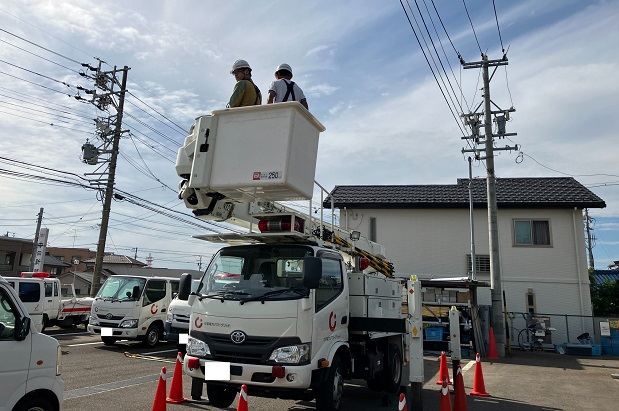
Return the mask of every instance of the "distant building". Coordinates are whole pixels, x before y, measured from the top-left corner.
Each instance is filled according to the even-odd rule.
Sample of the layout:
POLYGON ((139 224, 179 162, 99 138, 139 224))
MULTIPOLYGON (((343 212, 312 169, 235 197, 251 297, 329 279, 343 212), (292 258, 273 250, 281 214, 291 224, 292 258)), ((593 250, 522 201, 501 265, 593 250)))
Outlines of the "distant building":
POLYGON ((67 267, 62 270, 62 273, 73 271, 82 272, 87 271, 87 265, 82 261, 91 259, 96 257, 96 251, 92 251, 86 248, 74 248, 52 247, 46 247, 49 254, 57 258, 68 265, 67 267))

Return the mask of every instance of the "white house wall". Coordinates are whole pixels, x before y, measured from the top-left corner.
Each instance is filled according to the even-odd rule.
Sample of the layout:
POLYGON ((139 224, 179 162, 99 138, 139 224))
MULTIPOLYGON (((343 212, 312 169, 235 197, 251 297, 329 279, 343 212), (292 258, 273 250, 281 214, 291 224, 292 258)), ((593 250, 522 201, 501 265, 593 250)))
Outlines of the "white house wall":
MULTIPOLYGON (((500 209, 498 213, 499 247, 501 258, 501 272, 508 311, 527 312, 526 295, 530 288, 535 294, 536 312, 556 314, 591 315, 591 307, 582 216, 582 210, 500 209), (535 219, 548 219, 550 223, 551 246, 541 247, 513 247, 512 223, 514 218, 535 219)), ((370 218, 376 218, 376 241, 384 245, 387 258, 393 262, 397 275, 405 277, 415 274, 422 278, 437 278, 462 277, 467 275, 467 257, 470 253, 469 209, 350 209, 341 211, 342 225, 348 224, 348 228, 361 231, 363 236, 369 236, 370 218)), ((484 208, 474 212, 476 255, 489 255, 487 212, 484 208)), ((490 292, 481 290, 479 303, 490 305, 490 292)), ((491 282, 488 275, 480 274, 477 280, 491 282)))

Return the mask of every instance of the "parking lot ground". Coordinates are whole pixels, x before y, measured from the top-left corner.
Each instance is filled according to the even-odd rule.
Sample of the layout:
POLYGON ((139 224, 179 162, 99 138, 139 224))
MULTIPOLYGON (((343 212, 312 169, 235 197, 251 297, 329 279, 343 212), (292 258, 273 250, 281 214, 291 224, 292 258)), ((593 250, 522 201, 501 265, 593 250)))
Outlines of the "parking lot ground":
MULTIPOLYGON (((610 375, 619 373, 619 357, 606 356, 596 357, 579 357, 550 353, 514 351, 511 356, 495 361, 481 360, 485 387, 491 396, 487 398, 467 396, 468 410, 473 411, 489 411, 606 410, 619 409, 619 381, 610 375)), ((65 399, 62 411, 75 411, 104 409, 142 411, 151 410, 161 367, 166 366, 170 374, 174 368, 175 349, 173 345, 164 343, 153 352, 135 343, 121 343, 111 348, 101 344, 96 337, 86 335, 82 332, 74 335, 57 335, 63 346, 64 358, 65 399), (167 363, 129 358, 124 356, 125 351, 162 357, 167 363)), ((397 394, 386 396, 369 391, 363 381, 355 381, 346 385, 343 411, 366 411, 376 410, 395 411, 399 408, 397 394)), ((423 394, 423 409, 427 411, 438 410, 440 401, 439 386, 435 384, 438 376, 439 362, 437 356, 428 355, 424 357, 425 379, 423 394)), ((249 411, 302 411, 315 409, 315 402, 259 398, 249 396, 249 411)), ((219 410, 205 402, 187 402, 181 405, 167 404, 167 411, 219 410)), ((467 394, 473 389, 475 368, 474 360, 464 359, 461 364, 466 370, 463 374, 467 394)), ((183 393, 187 398, 190 394, 190 379, 183 376, 183 393)), ((408 411, 417 411, 408 398, 408 411)), ((237 399, 227 410, 237 410, 237 399)), ((171 384, 171 377, 167 381, 167 393, 171 384)))

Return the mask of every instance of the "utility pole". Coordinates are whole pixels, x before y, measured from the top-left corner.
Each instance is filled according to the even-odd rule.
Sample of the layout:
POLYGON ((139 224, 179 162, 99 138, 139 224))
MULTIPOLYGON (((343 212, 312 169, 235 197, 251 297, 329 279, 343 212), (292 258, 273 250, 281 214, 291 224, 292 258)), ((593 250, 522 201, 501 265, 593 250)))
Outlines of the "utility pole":
MULTIPOLYGON (((35 260, 36 252, 37 254, 38 244, 39 234, 42 222, 43 214, 43 208, 40 208, 40 211, 38 215, 37 226, 35 234, 35 236, 33 244, 33 250, 31 259, 29 267, 29 272, 35 271, 34 270, 35 260)), ((7 234, 8 236, 8 231, 7 234)))
POLYGON ((486 55, 482 53, 482 61, 470 63, 463 63, 463 69, 481 68, 484 82, 483 105, 483 113, 470 113, 464 116, 466 124, 471 126, 474 135, 462 139, 473 139, 476 144, 485 144, 485 157, 480 157, 481 150, 474 149, 470 150, 462 150, 462 152, 475 152, 477 160, 486 160, 487 178, 487 195, 491 286, 491 299, 492 303, 491 322, 493 329, 499 357, 505 357, 506 333, 503 311, 503 298, 500 268, 500 262, 496 189, 496 180, 494 162, 494 150, 518 150, 518 146, 513 147, 507 146, 502 148, 494 147, 494 137, 503 138, 501 137, 516 135, 516 133, 505 133, 505 124, 509 117, 509 113, 515 111, 513 107, 507 110, 500 109, 490 98, 490 83, 489 66, 494 67, 493 76, 499 66, 508 65, 506 54, 499 60, 489 60, 486 55), (492 115, 496 116, 494 120, 497 124, 497 134, 493 134, 492 125, 492 115), (483 124, 485 135, 485 140, 480 140, 479 129, 483 124), (497 111, 491 111, 491 105, 498 107, 497 111))
POLYGON ((585 224, 587 236, 587 244, 586 244, 588 252, 589 260, 589 268, 593 270, 595 266, 594 261, 593 251, 594 243, 596 239, 591 233, 594 229, 590 226, 594 223, 594 219, 589 217, 588 210, 589 209, 585 208, 585 224))
POLYGON ((200 254, 198 264, 198 270, 201 271, 202 267, 202 257, 200 254))
POLYGON ((134 259, 138 260, 137 259, 138 247, 135 247, 134 250, 135 251, 134 255, 134 259))
POLYGON ((93 165, 110 163, 106 171, 84 174, 100 177, 89 183, 98 187, 102 191, 105 184, 102 215, 90 296, 94 297, 101 286, 100 282, 108 228, 115 178, 120 139, 122 134, 122 122, 128 72, 130 68, 126 66, 120 71, 116 67, 111 71, 107 72, 101 71, 101 61, 98 68, 88 67, 91 71, 96 71, 95 86, 102 93, 97 93, 97 90, 87 90, 86 93, 94 95, 91 101, 99 110, 106 110, 111 103, 116 109, 116 115, 106 118, 96 118, 97 130, 99 136, 103 142, 98 149, 88 142, 82 146, 83 156, 83 162, 93 165), (122 71, 122 79, 119 85, 116 74, 122 71), (99 155, 109 155, 109 158, 99 161, 99 155), (114 101, 116 96, 119 102, 114 101), (117 86, 121 88, 115 90, 117 86), (107 175, 107 179, 103 178, 107 175))

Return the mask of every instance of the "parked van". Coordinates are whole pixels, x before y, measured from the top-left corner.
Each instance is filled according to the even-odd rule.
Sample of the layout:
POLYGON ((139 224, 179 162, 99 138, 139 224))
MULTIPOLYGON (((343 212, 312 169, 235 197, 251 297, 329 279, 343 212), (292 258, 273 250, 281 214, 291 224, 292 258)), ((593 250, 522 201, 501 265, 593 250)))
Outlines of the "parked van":
POLYGON ((44 328, 45 298, 45 291, 44 280, 40 278, 7 277, 6 280, 10 286, 14 288, 23 304, 26 308, 28 314, 37 332, 42 332, 44 328))
MULTIPOLYGON (((177 295, 169 305, 165 325, 164 339, 169 342, 176 342, 178 351, 185 353, 186 351, 186 342, 181 342, 182 338, 180 336, 184 334, 188 335, 189 331, 189 327, 191 308, 186 300, 180 300, 177 295)), ((191 291, 196 292, 201 280, 193 280, 191 284, 191 291)))
MULTIPOLYGON (((0 276, 0 350, 2 357, 0 364, 0 411, 59 411, 62 403, 64 384, 61 376, 62 366, 61 358, 62 354, 57 340, 41 333, 36 330, 27 309, 15 290, 15 285, 10 285, 8 281, 0 276)), ((31 289, 36 288, 28 285, 23 288, 31 289)))
POLYGON ((105 345, 112 345, 119 340, 141 340, 146 347, 155 347, 163 336, 167 311, 174 294, 178 292, 179 278, 114 275, 108 278, 95 297, 87 330, 91 333, 101 335, 101 339, 105 345))

